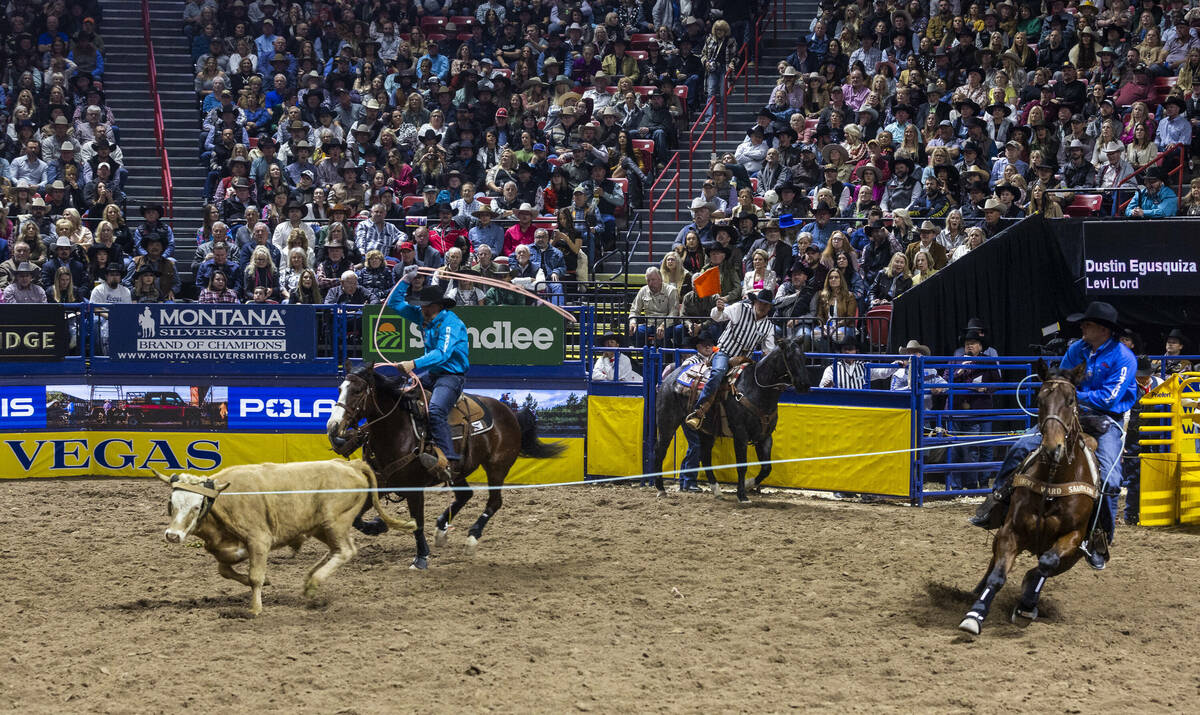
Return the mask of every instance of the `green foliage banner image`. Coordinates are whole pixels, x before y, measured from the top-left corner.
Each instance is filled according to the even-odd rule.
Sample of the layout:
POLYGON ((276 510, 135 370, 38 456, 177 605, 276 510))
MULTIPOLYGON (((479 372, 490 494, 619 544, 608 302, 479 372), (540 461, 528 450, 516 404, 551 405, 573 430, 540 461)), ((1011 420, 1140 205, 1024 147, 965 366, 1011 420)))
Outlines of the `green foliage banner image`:
MULTIPOLYGON (((535 306, 465 306, 453 310, 466 324, 470 336, 472 365, 561 365, 565 356, 563 319, 551 309, 535 306)), ((389 309, 380 317, 381 305, 363 306, 363 328, 364 358, 371 361, 413 359, 423 354, 424 347, 420 326, 406 321, 389 309), (376 336, 375 328, 378 321, 380 329, 376 336)))

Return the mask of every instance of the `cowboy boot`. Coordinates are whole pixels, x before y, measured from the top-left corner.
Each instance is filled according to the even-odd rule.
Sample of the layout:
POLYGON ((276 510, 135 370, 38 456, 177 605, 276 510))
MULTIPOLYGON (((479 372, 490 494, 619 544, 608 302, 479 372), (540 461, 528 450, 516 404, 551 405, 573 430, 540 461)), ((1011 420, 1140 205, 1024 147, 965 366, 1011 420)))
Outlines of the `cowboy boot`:
POLYGON ((970 524, 989 530, 999 528, 1002 524, 1007 513, 1011 494, 1011 489, 1007 480, 989 494, 973 516, 968 519, 970 524))
POLYGON ((447 459, 447 466, 439 466, 439 459, 436 453, 428 452, 424 452, 419 456, 418 460, 422 467, 439 481, 449 485, 452 481, 452 473, 454 462, 447 459))
POLYGON ((713 400, 710 398, 696 408, 693 412, 689 414, 685 420, 685 424, 690 428, 698 431, 703 423, 706 413, 710 408, 713 400))
POLYGON ((1104 529, 1098 528, 1093 531, 1090 539, 1080 544, 1079 549, 1084 554, 1089 565, 1095 570, 1099 571, 1105 568, 1109 559, 1108 537, 1104 529))

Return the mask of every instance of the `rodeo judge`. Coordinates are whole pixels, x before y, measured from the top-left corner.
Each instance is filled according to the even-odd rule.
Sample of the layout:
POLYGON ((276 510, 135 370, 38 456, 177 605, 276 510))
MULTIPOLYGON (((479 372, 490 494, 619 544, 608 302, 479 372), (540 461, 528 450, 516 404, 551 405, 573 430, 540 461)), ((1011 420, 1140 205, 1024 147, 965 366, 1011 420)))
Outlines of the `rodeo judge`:
POLYGON ((712 321, 728 323, 717 342, 717 349, 711 359, 711 372, 697 400, 697 407, 684 421, 693 430, 699 429, 719 390, 729 369, 731 357, 747 357, 758 349, 768 352, 775 347, 774 328, 768 317, 773 305, 773 291, 763 288, 748 299, 727 307, 723 298, 719 297, 710 314, 712 321))
POLYGON ((420 325, 423 334, 425 355, 415 360, 404 360, 399 363, 400 369, 410 374, 424 370, 419 378, 428 394, 428 415, 430 435, 447 460, 447 466, 439 467, 436 455, 422 453, 419 458, 422 466, 443 481, 450 482, 462 456, 455 451, 447 417, 461 396, 469 366, 469 339, 466 327, 460 318, 449 310, 456 305, 455 299, 444 296, 444 284, 424 286, 411 304, 407 299, 414 270, 407 270, 387 303, 387 307, 397 312, 403 319, 420 325))

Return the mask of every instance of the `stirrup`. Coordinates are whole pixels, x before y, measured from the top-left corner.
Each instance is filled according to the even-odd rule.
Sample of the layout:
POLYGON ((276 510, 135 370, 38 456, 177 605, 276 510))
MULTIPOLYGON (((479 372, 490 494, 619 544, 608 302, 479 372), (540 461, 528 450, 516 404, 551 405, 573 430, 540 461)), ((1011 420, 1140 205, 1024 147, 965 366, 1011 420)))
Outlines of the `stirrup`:
POLYGON ((1092 533, 1092 538, 1081 543, 1078 548, 1084 555, 1089 566, 1098 571, 1104 570, 1109 559, 1108 541, 1107 536, 1102 530, 1097 529, 1092 533))
POLYGON ((705 415, 699 410, 695 410, 685 418, 685 424, 690 428, 694 430, 699 430, 703 423, 705 415))

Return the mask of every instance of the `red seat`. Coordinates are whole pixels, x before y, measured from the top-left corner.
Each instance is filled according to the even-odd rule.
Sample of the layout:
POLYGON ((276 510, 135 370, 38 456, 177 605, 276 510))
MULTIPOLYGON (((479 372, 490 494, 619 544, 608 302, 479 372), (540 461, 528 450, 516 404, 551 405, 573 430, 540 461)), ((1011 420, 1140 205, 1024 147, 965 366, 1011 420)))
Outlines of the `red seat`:
POLYGON ((495 68, 495 72, 500 74, 510 79, 512 75, 512 70, 507 68, 495 68))
POLYGON ((646 166, 653 166, 653 160, 655 145, 654 140, 644 139, 633 139, 631 143, 633 149, 643 154, 646 166))
POLYGON ((1069 216, 1076 217, 1089 216, 1094 214, 1099 211, 1102 201, 1102 195, 1096 194, 1077 194, 1071 203, 1064 208, 1064 213, 1069 216))
POLYGON ((447 39, 447 35, 439 32, 431 32, 426 35, 427 40, 433 42, 442 42, 447 39))
POLYGON ((635 86, 633 89, 641 96, 645 97, 647 96, 658 88, 652 85, 650 86, 635 86))
POLYGON ((562 160, 557 157, 548 157, 547 162, 551 165, 557 167, 562 164, 562 160))
POLYGON ((611 94, 615 94, 617 91, 617 87, 612 85, 608 85, 605 89, 607 93, 611 94))
POLYGON ((431 28, 443 28, 447 21, 446 16, 428 15, 421 18, 420 23, 422 30, 428 34, 431 28))
POLYGON ((866 331, 871 345, 876 347, 887 346, 890 330, 890 325, 893 309, 891 303, 872 307, 865 315, 866 331))
POLYGON ((680 85, 675 87, 674 91, 675 95, 679 98, 686 108, 687 105, 688 89, 686 85, 680 85))
POLYGON ((405 211, 410 208, 414 205, 418 203, 423 202, 423 196, 405 196, 402 201, 402 207, 405 211))
POLYGON ((449 18, 450 22, 455 24, 457 27, 471 29, 469 28, 477 23, 477 19, 473 16, 453 16, 449 18))
POLYGON ((479 202, 489 206, 491 206, 493 201, 494 201, 494 197, 486 196, 481 196, 476 198, 479 202))
POLYGON ((614 178, 610 179, 621 188, 624 199, 624 204, 616 209, 615 214, 617 216, 623 216, 626 212, 626 207, 629 202, 629 180, 626 178, 614 178))
POLYGON ((753 199, 754 204, 759 208, 763 208, 764 204, 764 198, 760 196, 755 196, 753 199))
POLYGON ((254 136, 250 136, 248 139, 248 148, 253 149, 257 147, 258 143, 258 137, 254 136))
POLYGON ((644 50, 627 50, 626 54, 631 57, 638 61, 646 61, 648 58, 648 52, 644 50))
POLYGON ((456 35, 456 39, 460 42, 469 42, 472 38, 472 33, 468 32, 461 32, 456 35))
POLYGON ((759 186, 759 181, 757 177, 751 177, 751 183, 752 193, 757 194, 759 186))
POLYGON ((819 117, 810 117, 805 120, 805 129, 815 129, 819 121, 819 117))
POLYGON ((1173 87, 1178 83, 1178 76, 1170 76, 1168 77, 1157 77, 1153 85, 1157 88, 1162 88, 1169 89, 1173 87))
POLYGON ((656 41, 656 36, 652 33, 633 33, 630 38, 630 47, 638 49, 643 49, 650 45, 651 43, 656 41))

